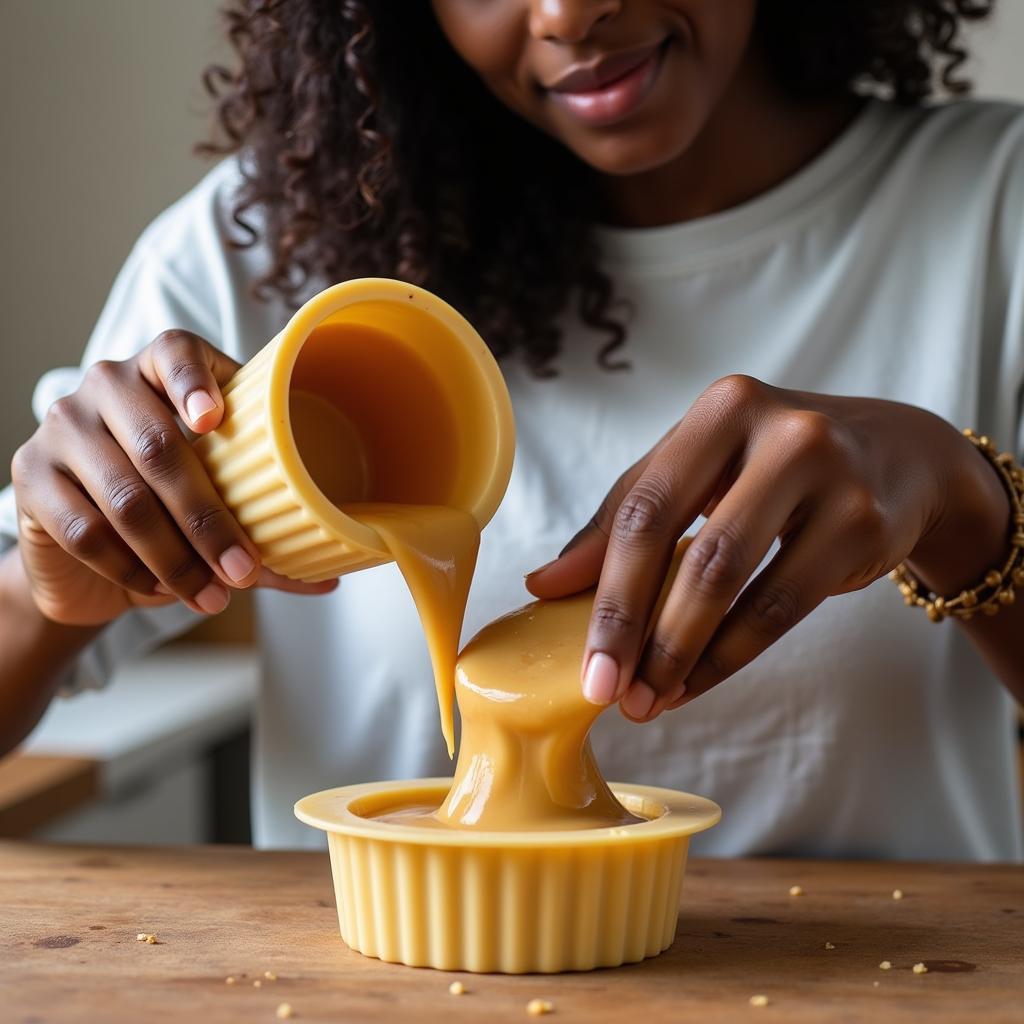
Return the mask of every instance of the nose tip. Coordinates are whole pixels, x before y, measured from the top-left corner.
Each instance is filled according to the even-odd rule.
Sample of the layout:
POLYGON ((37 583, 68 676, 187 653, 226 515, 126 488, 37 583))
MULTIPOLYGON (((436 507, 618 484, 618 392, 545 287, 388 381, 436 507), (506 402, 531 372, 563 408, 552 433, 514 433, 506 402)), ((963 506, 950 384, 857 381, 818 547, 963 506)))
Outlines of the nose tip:
POLYGON ((586 40, 597 25, 614 17, 622 9, 622 0, 535 0, 531 6, 529 21, 530 32, 534 38, 557 42, 575 44, 586 40))

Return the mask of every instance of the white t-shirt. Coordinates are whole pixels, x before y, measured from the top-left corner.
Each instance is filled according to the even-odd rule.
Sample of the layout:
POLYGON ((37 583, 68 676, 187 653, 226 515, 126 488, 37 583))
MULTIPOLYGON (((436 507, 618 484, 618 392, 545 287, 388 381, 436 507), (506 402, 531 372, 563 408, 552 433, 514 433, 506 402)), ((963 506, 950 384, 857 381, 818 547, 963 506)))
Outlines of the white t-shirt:
MULTIPOLYGON (((873 101, 834 144, 796 176, 759 198, 719 215, 661 229, 601 231, 607 267, 635 310, 626 351, 633 370, 609 374, 594 363, 599 340, 570 318, 558 378, 538 381, 515 362, 504 367, 518 422, 517 460, 506 498, 484 535, 464 636, 526 599, 521 574, 552 557, 593 511, 617 475, 650 447, 711 381, 741 371, 785 388, 896 399, 928 408, 956 425, 975 427, 1022 452, 1022 387, 1024 383, 1024 113, 1012 106, 974 103, 908 111, 873 101)), ((607 778, 675 787, 712 797, 724 807, 723 823, 695 840, 696 853, 1019 860, 1023 849, 1012 701, 953 623, 936 626, 903 605, 894 586, 883 580, 861 592, 829 600, 753 664, 690 706, 638 727, 611 711, 595 727, 596 752, 607 778)), ((323 838, 292 818, 292 802, 310 791, 347 783, 448 773, 427 655, 411 600, 393 564, 344 577, 336 593, 316 600, 260 591, 256 603, 265 674, 257 713, 254 780, 255 840, 263 846, 316 846, 323 838)), ((238 165, 228 160, 146 230, 120 274, 83 360, 126 359, 166 327, 191 328, 244 362, 281 328, 289 310, 250 299, 248 285, 267 264, 264 249, 237 251, 224 246, 238 165)), ((115 660, 182 626, 188 615, 177 608, 130 616, 109 628, 77 666, 79 681, 101 681, 115 660)), ((47 374, 36 393, 37 414, 80 379, 80 368, 47 374)), ((3 497, 5 530, 14 532, 13 502, 3 497)))

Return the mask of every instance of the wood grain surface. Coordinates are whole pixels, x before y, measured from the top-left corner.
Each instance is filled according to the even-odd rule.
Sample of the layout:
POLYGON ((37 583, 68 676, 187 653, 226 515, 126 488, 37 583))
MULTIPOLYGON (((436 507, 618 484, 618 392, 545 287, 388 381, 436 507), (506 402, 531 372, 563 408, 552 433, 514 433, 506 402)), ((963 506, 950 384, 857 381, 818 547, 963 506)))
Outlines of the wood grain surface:
POLYGON ((551 1022, 756 1022, 961 1021, 984 1024, 1024 1021, 1024 867, 969 866, 769 860, 695 861, 687 871, 677 940, 668 953, 639 965, 575 975, 513 977, 461 975, 384 964, 350 952, 339 938, 327 858, 323 854, 260 852, 239 848, 166 848, 72 847, 10 841, 0 843, 0 1019, 18 1024, 61 1022, 274 1022, 279 1003, 291 1004, 295 1021, 526 1021, 526 1002, 541 997, 555 1004, 551 1022), (447 986, 458 976, 468 993, 452 997, 447 986), (155 946, 136 941, 138 932, 156 933, 155 946), (764 1009, 749 1005, 755 993, 769 997, 764 1009), (930 967, 926 975, 911 972, 919 961, 930 967), (803 887, 803 896, 789 896, 793 884, 803 887))

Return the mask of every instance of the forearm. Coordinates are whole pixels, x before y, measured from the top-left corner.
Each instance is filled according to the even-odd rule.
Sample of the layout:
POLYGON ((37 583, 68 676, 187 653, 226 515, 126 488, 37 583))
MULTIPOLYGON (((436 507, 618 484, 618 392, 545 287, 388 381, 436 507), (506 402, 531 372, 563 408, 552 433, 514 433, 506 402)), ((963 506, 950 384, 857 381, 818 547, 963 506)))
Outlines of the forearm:
POLYGON ((41 614, 33 601, 18 549, 14 547, 0 558, 0 755, 10 750, 25 738, 40 718, 54 695, 61 673, 74 658, 100 631, 100 627, 67 626, 50 621, 41 614))

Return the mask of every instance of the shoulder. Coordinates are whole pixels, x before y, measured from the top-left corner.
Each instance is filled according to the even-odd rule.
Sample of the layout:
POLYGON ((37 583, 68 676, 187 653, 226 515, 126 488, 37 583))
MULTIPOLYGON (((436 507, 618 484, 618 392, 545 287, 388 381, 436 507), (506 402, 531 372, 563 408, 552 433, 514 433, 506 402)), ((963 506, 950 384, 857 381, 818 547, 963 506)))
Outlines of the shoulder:
POLYGON ((912 109, 890 107, 882 112, 889 123, 889 158, 878 190, 899 206, 899 223, 905 227, 912 219, 947 238, 954 232, 964 243, 991 250, 1005 268, 1020 264, 1024 251, 1024 106, 1006 102, 968 100, 912 109))
POLYGON ((1007 102, 967 100, 927 107, 906 109, 891 107, 886 113, 895 143, 893 169, 913 175, 918 185, 933 193, 938 188, 971 188, 972 194, 1004 188, 1024 175, 1024 106, 1007 102))
MULTIPOLYGON (((255 301, 251 286, 263 276, 270 264, 268 248, 261 236, 251 245, 241 247, 231 244, 246 238, 234 219, 239 190, 245 180, 236 157, 214 166, 199 183, 153 220, 136 241, 109 294, 86 350, 86 362, 102 358, 121 359, 131 357, 141 346, 167 328, 178 327, 195 332, 244 362, 251 339, 271 337, 287 317, 275 303, 255 301)), ((257 231, 263 227, 256 210, 250 219, 257 231)))
MULTIPOLYGON (((267 259, 264 244, 259 240, 244 248, 233 247, 232 242, 248 241, 248 233, 234 220, 238 194, 244 182, 240 159, 233 155, 215 165, 195 186, 153 220, 137 240, 134 255, 140 260, 165 268, 168 273, 186 280, 209 271, 215 265, 230 266, 242 276, 255 276, 262 273, 267 259)), ((258 229, 262 227, 259 210, 246 211, 245 220, 258 229)))

